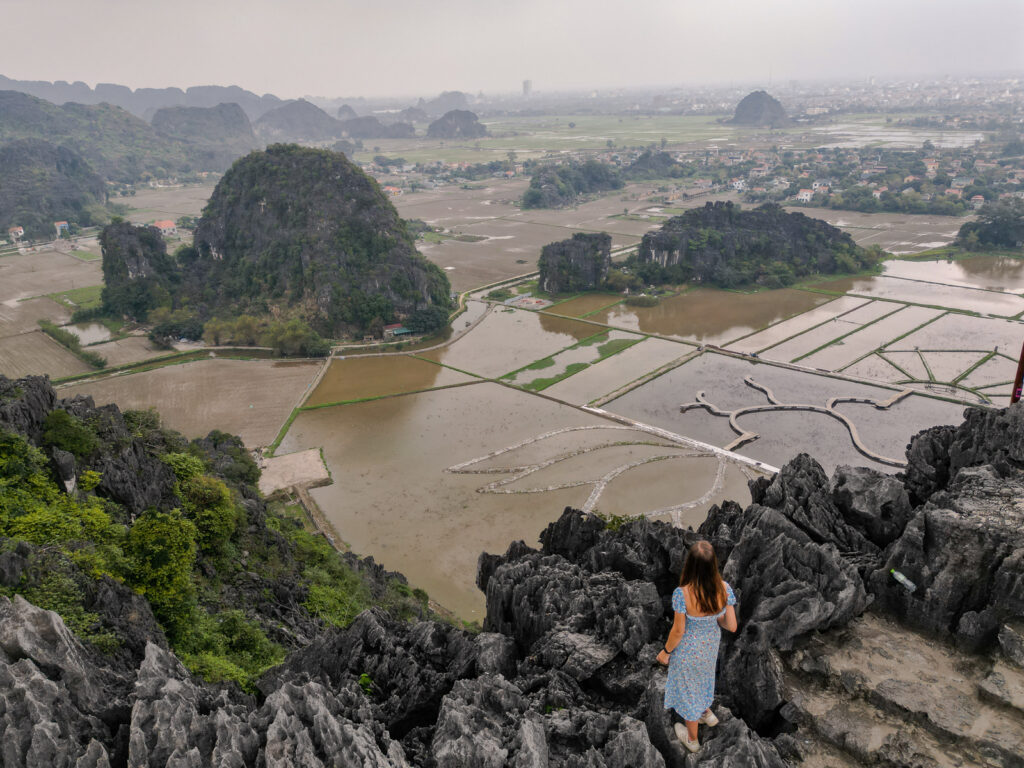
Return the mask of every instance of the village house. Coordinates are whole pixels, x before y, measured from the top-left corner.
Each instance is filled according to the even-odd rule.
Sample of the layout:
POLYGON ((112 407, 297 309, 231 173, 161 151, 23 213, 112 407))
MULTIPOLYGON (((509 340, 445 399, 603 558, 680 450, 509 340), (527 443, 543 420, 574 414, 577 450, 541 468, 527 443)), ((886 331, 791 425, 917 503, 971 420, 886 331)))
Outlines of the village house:
POLYGON ((406 328, 400 323, 396 323, 392 324, 386 325, 383 328, 383 337, 385 340, 394 338, 412 333, 413 332, 406 328))
POLYGON ((956 177, 952 180, 951 185, 954 189, 962 189, 974 184, 975 179, 971 177, 962 176, 964 177, 956 177))
POLYGON ((983 195, 978 194, 971 197, 970 201, 972 208, 976 210, 980 208, 984 205, 986 201, 983 195))
POLYGON ((872 194, 875 199, 880 199, 883 194, 889 192, 889 188, 887 186, 883 186, 873 191, 872 194))
POLYGON ((950 197, 961 198, 962 194, 962 189, 956 188, 947 188, 944 192, 945 195, 950 197))
POLYGON ((731 185, 734 190, 741 191, 746 188, 746 184, 745 180, 741 179, 732 179, 731 185))
POLYGON ((159 220, 161 221, 156 221, 150 226, 152 226, 160 231, 161 235, 165 236, 172 236, 177 234, 175 222, 171 220, 159 220))
POLYGON ((402 190, 398 187, 389 185, 382 188, 385 193, 391 196, 397 196, 402 194, 402 190))
POLYGON ((8 231, 9 239, 13 242, 15 242, 24 236, 24 231, 23 227, 19 226, 11 227, 8 231))
POLYGON ((55 221, 54 225, 56 232, 56 236, 59 238, 64 232, 70 233, 69 225, 67 221, 55 221))
POLYGON ((801 189, 796 196, 797 202, 810 203, 812 199, 814 193, 812 189, 801 189))

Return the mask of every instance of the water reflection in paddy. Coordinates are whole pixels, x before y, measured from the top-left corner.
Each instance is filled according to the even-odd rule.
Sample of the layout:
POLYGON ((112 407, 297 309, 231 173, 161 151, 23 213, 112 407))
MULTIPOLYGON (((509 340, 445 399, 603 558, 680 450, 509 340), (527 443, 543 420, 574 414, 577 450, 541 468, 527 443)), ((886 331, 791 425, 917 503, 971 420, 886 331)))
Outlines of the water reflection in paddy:
POLYGON ((496 377, 525 366, 534 361, 546 357, 579 341, 602 331, 600 327, 584 322, 521 310, 500 308, 490 312, 479 325, 448 346, 422 353, 423 357, 485 377, 496 377))
POLYGON ((334 360, 305 405, 315 405, 423 390, 474 380, 469 376, 428 361, 405 355, 392 356, 364 357, 334 360))
POLYGON ((592 315, 588 319, 631 330, 695 341, 700 343, 721 345, 771 324, 826 303, 832 297, 793 289, 784 289, 747 294, 699 288, 673 297, 663 298, 655 307, 639 307, 620 305, 592 315))
POLYGON ((111 332, 105 325, 98 323, 80 323, 72 325, 66 326, 66 330, 73 332, 78 337, 80 342, 83 346, 105 341, 111 338, 111 332))
POLYGON ((917 260, 895 260, 884 262, 883 266, 885 275, 996 291, 1019 292, 1024 289, 1024 259, 997 255, 984 255, 955 260, 939 259, 917 260))

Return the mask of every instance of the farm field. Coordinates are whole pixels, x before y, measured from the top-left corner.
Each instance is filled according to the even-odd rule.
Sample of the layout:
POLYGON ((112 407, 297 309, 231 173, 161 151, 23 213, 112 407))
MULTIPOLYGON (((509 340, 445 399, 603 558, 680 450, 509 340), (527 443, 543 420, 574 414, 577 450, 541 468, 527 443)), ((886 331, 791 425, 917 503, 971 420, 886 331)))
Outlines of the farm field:
POLYGON ((40 250, 0 257, 0 303, 50 294, 71 289, 102 284, 102 271, 98 261, 85 262, 65 253, 49 249, 40 250))
POLYGON ((239 360, 211 359, 158 368, 142 372, 109 376, 58 386, 58 395, 62 397, 84 394, 92 396, 98 405, 115 402, 122 410, 156 408, 167 426, 191 438, 204 436, 214 429, 239 435, 250 449, 269 444, 313 380, 321 364, 316 362, 243 361, 239 360))
POLYGON ((411 582, 466 620, 482 617, 484 597, 475 586, 476 562, 481 551, 504 551, 512 539, 535 543, 540 532, 568 505, 583 507, 601 486, 594 507, 605 513, 652 513, 690 525, 702 518, 708 505, 728 497, 747 502, 746 475, 735 463, 613 423, 599 417, 521 391, 490 382, 300 412, 281 445, 279 454, 321 446, 335 484, 310 492, 352 549, 392 569, 400 565, 411 582), (672 468, 671 472, 644 471, 649 464, 672 468), (649 462, 625 470, 636 461, 649 462), (602 481, 620 468, 622 473, 602 481))
POLYGON ((54 379, 88 372, 94 369, 65 348, 39 330, 31 332, 8 336, 0 338, 0 374, 10 378, 18 378, 29 375, 47 375, 54 379))
POLYGON ((363 357, 331 360, 328 369, 304 405, 313 406, 417 391, 474 381, 474 378, 437 364, 411 356, 393 356, 363 357))

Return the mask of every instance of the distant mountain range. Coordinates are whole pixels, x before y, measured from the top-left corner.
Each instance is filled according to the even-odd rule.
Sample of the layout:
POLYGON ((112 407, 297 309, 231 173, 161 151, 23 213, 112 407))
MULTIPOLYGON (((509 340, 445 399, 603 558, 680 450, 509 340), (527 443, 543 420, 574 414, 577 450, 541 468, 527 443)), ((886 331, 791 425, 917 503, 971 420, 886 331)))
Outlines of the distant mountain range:
POLYGON ((141 88, 133 90, 124 85, 101 83, 92 88, 83 82, 14 80, 0 74, 0 90, 11 90, 29 94, 56 104, 71 102, 89 105, 105 103, 117 106, 137 116, 148 120, 156 110, 166 107, 180 106, 195 107, 213 107, 223 103, 236 103, 244 110, 250 121, 255 121, 268 111, 286 102, 271 94, 259 95, 236 86, 196 86, 183 90, 179 88, 141 88))

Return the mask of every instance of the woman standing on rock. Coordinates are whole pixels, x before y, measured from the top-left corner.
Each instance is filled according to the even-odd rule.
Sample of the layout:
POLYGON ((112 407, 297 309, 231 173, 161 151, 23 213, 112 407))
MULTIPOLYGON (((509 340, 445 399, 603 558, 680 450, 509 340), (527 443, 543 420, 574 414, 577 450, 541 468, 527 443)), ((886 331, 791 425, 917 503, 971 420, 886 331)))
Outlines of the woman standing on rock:
POLYGON ((680 579, 680 586, 674 590, 672 597, 674 620, 667 642, 656 659, 669 667, 664 707, 675 711, 686 723, 675 722, 675 734, 690 752, 699 751, 698 724, 715 726, 719 721, 710 708, 714 696, 715 670, 722 628, 734 633, 737 628, 735 608, 736 600, 732 588, 721 577, 714 549, 708 541, 694 543, 688 552, 680 579))

